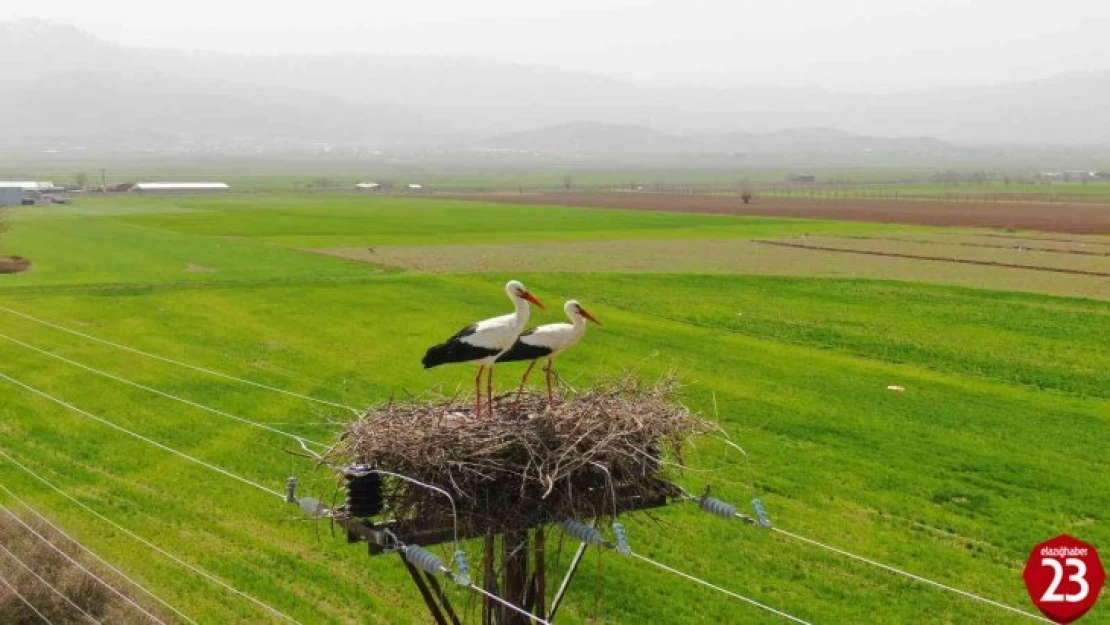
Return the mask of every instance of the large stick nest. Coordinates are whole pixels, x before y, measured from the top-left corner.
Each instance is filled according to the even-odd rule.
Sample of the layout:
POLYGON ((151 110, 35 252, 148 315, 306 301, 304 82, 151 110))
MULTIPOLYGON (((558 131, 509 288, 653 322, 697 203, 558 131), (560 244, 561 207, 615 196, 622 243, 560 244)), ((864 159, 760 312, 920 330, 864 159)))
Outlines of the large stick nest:
MULTIPOLYGON (((499 398, 493 419, 475 419, 471 401, 445 398, 393 402, 371 410, 346 428, 327 460, 347 466, 358 464, 403 475, 446 490, 455 501, 461 531, 472 534, 520 531, 540 523, 565 519, 609 518, 640 503, 676 495, 678 490, 669 482, 670 469, 683 467, 683 452, 692 437, 718 429, 712 423, 697 417, 675 399, 678 383, 672 375, 648 385, 630 376, 578 393, 548 408, 546 395, 527 393, 518 401, 515 394, 499 398)), ((395 520, 402 532, 451 524, 451 502, 441 494, 400 479, 384 477, 384 516, 395 520)))

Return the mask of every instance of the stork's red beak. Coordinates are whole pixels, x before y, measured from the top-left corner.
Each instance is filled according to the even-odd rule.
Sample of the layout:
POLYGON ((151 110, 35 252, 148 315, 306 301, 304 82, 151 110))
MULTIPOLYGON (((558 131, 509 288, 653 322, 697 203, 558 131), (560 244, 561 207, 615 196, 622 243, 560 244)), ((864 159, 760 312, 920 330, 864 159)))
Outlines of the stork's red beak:
POLYGON ((534 304, 540 308, 546 310, 546 306, 541 302, 534 296, 529 292, 526 291, 520 296, 524 299, 534 304))
POLYGON ((584 308, 580 308, 580 314, 585 318, 600 326, 604 325, 584 308))

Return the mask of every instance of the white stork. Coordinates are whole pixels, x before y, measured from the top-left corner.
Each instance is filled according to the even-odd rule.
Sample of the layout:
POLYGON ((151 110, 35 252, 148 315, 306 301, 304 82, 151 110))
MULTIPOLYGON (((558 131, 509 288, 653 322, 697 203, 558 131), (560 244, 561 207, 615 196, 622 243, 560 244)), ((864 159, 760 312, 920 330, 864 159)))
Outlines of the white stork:
POLYGON ((518 390, 518 398, 522 392, 532 368, 540 358, 547 358, 546 374, 548 401, 552 401, 552 378, 554 358, 575 345, 584 336, 586 329, 586 319, 602 326, 598 320, 575 300, 568 300, 564 306, 564 311, 572 323, 558 323, 542 325, 520 335, 512 347, 498 358, 496 362, 532 361, 525 372, 518 390))
POLYGON ((514 313, 484 320, 465 327, 446 341, 428 349, 422 361, 426 370, 443 364, 468 362, 479 365, 478 374, 475 380, 476 387, 475 400, 475 417, 481 416, 481 379, 484 369, 489 368, 487 386, 489 417, 493 410, 493 366, 499 356, 511 348, 527 324, 530 316, 529 302, 545 309, 543 304, 530 293, 520 281, 510 280, 504 289, 515 307, 514 313))

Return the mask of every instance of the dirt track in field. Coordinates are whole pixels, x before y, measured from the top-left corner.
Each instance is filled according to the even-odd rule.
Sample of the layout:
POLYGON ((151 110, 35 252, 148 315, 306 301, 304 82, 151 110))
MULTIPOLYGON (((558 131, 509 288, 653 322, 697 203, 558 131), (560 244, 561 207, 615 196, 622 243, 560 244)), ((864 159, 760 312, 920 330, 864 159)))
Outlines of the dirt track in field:
MULTIPOLYGON (((970 242, 965 241, 952 240, 942 242, 947 245, 978 248, 1026 251, 1101 257, 1110 257, 1110 251, 1092 251, 1080 249, 1070 249, 1054 247, 1040 247, 1018 244, 997 244, 970 242)), ((881 241, 921 244, 931 242, 923 238, 878 236, 864 236, 836 235, 831 238, 850 240, 881 241)), ((1103 245, 1099 241, 1096 245, 1103 245)))
POLYGON ((1009 228, 1078 234, 1110 234, 1110 204, 1026 202, 968 202, 958 203, 936 200, 823 199, 758 197, 748 206, 735 196, 670 195, 649 193, 545 193, 541 194, 483 194, 457 195, 452 198, 495 202, 540 204, 621 209, 821 219, 946 226, 1009 228))
POLYGON ((775 275, 854 279, 897 280, 1110 300, 1110 280, 1090 275, 1086 272, 1110 272, 1110 259, 1061 254, 970 248, 925 241, 918 244, 822 236, 779 239, 788 242, 804 243, 807 247, 765 245, 745 238, 711 239, 644 239, 601 241, 539 242, 414 246, 386 246, 303 250, 408 271, 435 273, 536 272, 554 271, 567 272, 726 274, 775 275), (948 262, 950 258, 961 258, 964 250, 973 250, 972 263, 948 262), (849 253, 809 249, 810 245, 845 248, 849 253), (1039 270, 1021 269, 1012 266, 1035 264, 1039 270), (936 256, 941 261, 916 258, 910 256, 936 256), (859 250, 878 252, 873 254, 857 254, 859 250))
POLYGON ((1012 263, 996 261, 986 261, 952 257, 910 254, 856 249, 799 243, 794 242, 756 239, 752 242, 768 245, 787 247, 820 251, 907 259, 935 261, 984 266, 1004 267, 1008 268, 1092 276, 1101 277, 1110 277, 1110 273, 1105 272, 1012 263))

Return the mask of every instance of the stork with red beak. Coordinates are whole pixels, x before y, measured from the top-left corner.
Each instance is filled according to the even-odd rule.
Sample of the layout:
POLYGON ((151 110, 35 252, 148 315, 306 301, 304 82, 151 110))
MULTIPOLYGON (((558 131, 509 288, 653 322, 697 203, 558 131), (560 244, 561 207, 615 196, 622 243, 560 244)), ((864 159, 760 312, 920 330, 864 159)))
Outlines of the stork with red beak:
POLYGON ((506 284, 505 290, 516 310, 510 314, 488 319, 467 326, 444 342, 428 349, 422 361, 426 369, 449 363, 473 363, 479 366, 478 373, 475 379, 475 416, 480 417, 482 412, 481 391, 481 382, 483 371, 488 368, 487 387, 488 409, 487 417, 493 414, 493 366, 499 356, 509 350, 527 325, 530 315, 529 302, 545 309, 543 304, 530 293, 520 281, 512 280, 506 284))
POLYGON ((585 333, 587 319, 598 325, 603 325, 575 300, 568 300, 564 306, 564 312, 572 323, 559 323, 542 325, 520 335, 512 347, 498 358, 496 362, 532 361, 525 372, 518 390, 518 399, 522 392, 531 371, 539 359, 546 358, 547 362, 545 367, 548 399, 549 405, 552 400, 552 386, 553 362, 556 357, 579 342, 585 333))

